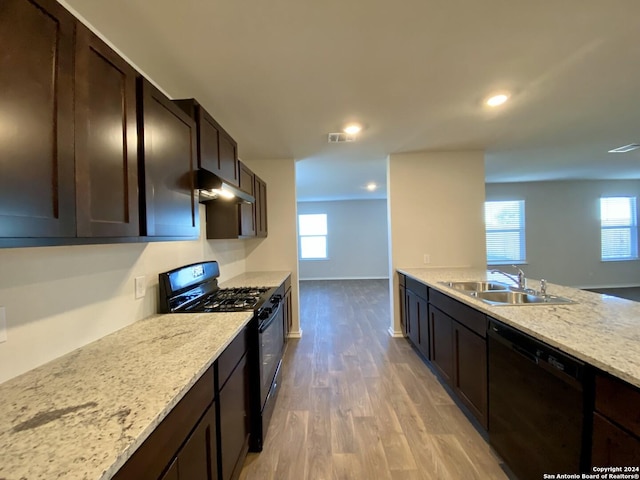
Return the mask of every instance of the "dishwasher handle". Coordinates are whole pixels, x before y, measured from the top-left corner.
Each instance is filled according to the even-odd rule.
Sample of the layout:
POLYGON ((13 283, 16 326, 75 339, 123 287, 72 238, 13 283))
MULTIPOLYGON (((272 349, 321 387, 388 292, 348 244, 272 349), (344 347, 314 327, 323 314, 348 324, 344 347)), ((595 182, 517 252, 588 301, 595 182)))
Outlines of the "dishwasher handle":
POLYGON ((527 350, 516 344, 512 344, 511 347, 512 349, 521 355, 537 365, 539 364, 539 359, 538 357, 527 350))
POLYGON ((553 374, 562 380, 581 389, 584 376, 585 365, 580 361, 511 327, 502 324, 490 318, 488 332, 489 338, 496 340, 533 363, 553 374))

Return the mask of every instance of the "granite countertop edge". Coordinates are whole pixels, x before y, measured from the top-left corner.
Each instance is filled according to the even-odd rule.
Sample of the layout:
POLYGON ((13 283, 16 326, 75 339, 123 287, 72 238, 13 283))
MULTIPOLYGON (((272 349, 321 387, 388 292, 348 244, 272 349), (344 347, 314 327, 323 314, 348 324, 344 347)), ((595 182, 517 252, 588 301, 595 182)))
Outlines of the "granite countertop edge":
MULTIPOLYGON (((461 302, 587 363, 634 385, 640 388, 640 324, 633 321, 640 318, 640 303, 599 294, 565 286, 548 283, 548 293, 573 299, 576 304, 556 305, 492 306, 448 286, 441 282, 456 281, 495 280, 509 284, 508 279, 493 275, 481 268, 396 268, 397 271, 461 302)), ((529 286, 537 287, 539 280, 527 279, 529 286)))

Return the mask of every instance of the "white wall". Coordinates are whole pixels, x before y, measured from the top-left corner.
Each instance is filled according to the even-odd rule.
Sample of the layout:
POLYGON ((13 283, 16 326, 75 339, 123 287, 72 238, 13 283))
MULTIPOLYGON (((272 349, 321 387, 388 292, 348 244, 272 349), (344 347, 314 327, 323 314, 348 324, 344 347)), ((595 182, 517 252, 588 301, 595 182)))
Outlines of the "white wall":
MULTIPOLYGON (((4 249, 0 249, 0 305, 6 308, 8 341, 0 344, 0 383, 157 312, 158 294, 158 274, 181 265, 203 260, 218 259, 221 266, 221 281, 245 271, 245 244, 242 240, 220 241, 206 241, 201 232, 201 239, 194 241, 4 249), (134 297, 134 277, 146 275, 147 288, 146 297, 137 301, 134 297)), ((201 222, 204 226, 204 210, 201 206, 201 222)))
POLYGON ((451 266, 484 267, 486 263, 485 234, 483 213, 484 197, 484 152, 470 151, 466 152, 425 152, 390 155, 388 159, 388 179, 390 242, 390 285, 391 309, 394 313, 390 330, 393 335, 401 335, 397 303, 398 287, 395 272, 397 268, 411 268, 451 266), (426 265, 423 261, 424 254, 430 255, 430 264, 426 265))
POLYGON ((329 258, 325 260, 300 260, 299 265, 300 279, 335 279, 388 278, 388 235, 387 204, 386 200, 345 200, 343 201, 308 202, 298 202, 298 214, 326 213, 328 225, 327 248, 329 258))
POLYGON ((555 182, 543 182, 486 184, 486 200, 524 199, 525 204, 527 264, 522 267, 528 278, 546 278, 549 282, 579 287, 607 287, 640 285, 640 261, 612 262, 601 262, 600 257, 600 236, 599 197, 604 196, 640 196, 640 181, 559 181, 555 182))
POLYGON ((253 160, 247 163, 254 173, 267 183, 267 197, 268 213, 267 218, 268 238, 246 239, 247 252, 246 263, 246 271, 291 271, 292 293, 293 324, 290 336, 298 338, 301 334, 299 319, 299 305, 297 257, 296 222, 295 164, 294 159, 269 159, 267 160, 253 160))

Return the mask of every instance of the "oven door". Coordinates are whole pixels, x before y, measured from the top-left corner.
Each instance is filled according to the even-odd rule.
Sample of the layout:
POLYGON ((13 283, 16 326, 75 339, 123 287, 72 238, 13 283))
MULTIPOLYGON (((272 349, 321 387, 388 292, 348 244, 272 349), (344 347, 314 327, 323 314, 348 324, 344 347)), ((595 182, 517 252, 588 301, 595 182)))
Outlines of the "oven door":
POLYGON ((281 361, 284 342, 284 333, 283 329, 284 315, 281 301, 274 310, 268 319, 264 320, 259 326, 259 330, 260 374, 260 380, 261 384, 260 388, 261 410, 263 410, 275 375, 281 361))

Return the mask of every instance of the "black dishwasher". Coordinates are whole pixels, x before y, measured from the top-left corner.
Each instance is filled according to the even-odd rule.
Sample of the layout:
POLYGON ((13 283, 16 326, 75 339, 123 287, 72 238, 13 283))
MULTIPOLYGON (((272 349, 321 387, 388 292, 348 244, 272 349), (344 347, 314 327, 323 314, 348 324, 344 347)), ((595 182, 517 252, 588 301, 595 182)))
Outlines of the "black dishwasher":
POLYGON ((490 444, 520 480, 541 480, 544 474, 571 473, 576 474, 584 470, 585 463, 581 456, 583 436, 583 415, 584 409, 583 380, 585 367, 583 363, 527 335, 490 318, 488 335, 489 395, 489 436, 490 444))

